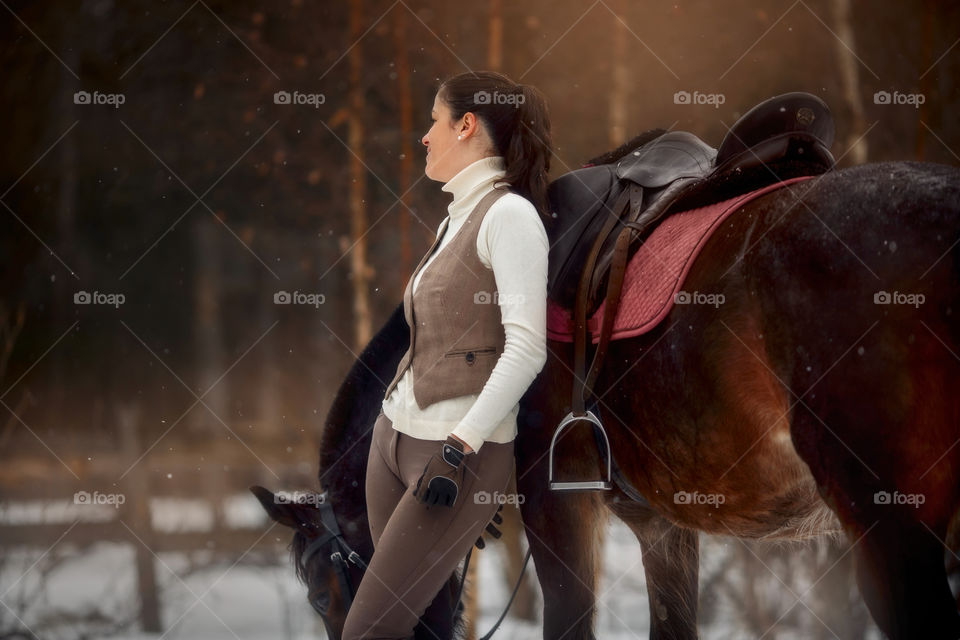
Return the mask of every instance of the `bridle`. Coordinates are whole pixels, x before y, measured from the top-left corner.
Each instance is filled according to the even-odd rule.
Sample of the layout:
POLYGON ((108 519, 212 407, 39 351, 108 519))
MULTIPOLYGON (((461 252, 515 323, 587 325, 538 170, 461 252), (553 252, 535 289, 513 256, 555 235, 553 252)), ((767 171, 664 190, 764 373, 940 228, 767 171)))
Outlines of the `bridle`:
MULTIPOLYGON (((349 609, 355 594, 349 574, 349 562, 357 565, 362 571, 366 571, 367 565, 356 551, 351 548, 345 540, 337 522, 332 505, 327 499, 327 491, 317 495, 317 507, 325 532, 310 541, 299 560, 305 575, 307 564, 313 555, 321 551, 329 553, 329 557, 337 577, 344 602, 345 609, 349 609)), ((321 609, 315 602, 314 594, 312 590, 307 595, 311 605, 320 615, 325 615, 326 611, 321 609)))
MULTIPOLYGON (((316 504, 325 532, 310 541, 299 560, 305 576, 308 561, 318 552, 329 553, 329 557, 336 573, 343 599, 345 611, 349 609, 356 594, 349 576, 349 563, 353 563, 365 572, 368 565, 348 544, 344 538, 336 519, 332 505, 327 498, 327 491, 316 495, 316 504)), ((499 627, 506 615, 519 589, 527 565, 531 556, 531 549, 528 548, 517 582, 502 614, 487 634, 479 640, 489 640, 499 627)), ((463 571, 464 577, 460 584, 453 606, 455 611, 459 606, 473 547, 466 554, 463 571)), ((309 590, 307 598, 314 610, 326 621, 326 608, 319 604, 315 596, 316 590, 309 590)))

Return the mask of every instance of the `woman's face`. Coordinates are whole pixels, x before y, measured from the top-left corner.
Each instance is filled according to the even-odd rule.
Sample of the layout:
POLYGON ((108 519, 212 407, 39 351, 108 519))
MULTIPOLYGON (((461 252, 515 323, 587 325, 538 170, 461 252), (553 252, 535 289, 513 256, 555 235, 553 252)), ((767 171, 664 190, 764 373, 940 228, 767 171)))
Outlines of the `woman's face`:
POLYGON ((427 147, 425 173, 432 180, 446 182, 455 175, 462 167, 463 160, 461 150, 465 146, 457 137, 461 122, 452 122, 450 108, 437 94, 431 113, 432 125, 421 141, 427 147))

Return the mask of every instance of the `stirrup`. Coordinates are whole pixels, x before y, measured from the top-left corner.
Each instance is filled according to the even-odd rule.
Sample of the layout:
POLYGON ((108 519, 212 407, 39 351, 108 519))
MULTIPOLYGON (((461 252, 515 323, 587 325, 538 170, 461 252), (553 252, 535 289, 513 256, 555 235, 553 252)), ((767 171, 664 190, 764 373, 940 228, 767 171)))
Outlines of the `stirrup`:
POLYGON ((559 424, 550 443, 548 469, 548 481, 550 490, 565 490, 569 491, 582 490, 612 490, 611 473, 611 465, 612 457, 608 437, 599 419, 588 409, 583 416, 577 416, 571 411, 559 424), (554 446, 560 433, 568 426, 576 421, 587 421, 593 423, 594 429, 598 429, 603 438, 606 450, 607 469, 606 474, 606 480, 562 482, 554 482, 553 475, 554 446))

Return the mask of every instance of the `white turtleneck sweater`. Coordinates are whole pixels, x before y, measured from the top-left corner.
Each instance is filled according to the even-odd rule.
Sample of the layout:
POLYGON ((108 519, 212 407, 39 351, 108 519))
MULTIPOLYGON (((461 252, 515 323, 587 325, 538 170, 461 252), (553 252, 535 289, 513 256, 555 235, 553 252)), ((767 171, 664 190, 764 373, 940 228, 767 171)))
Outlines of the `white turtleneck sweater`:
MULTIPOLYGON (((546 292, 549 243, 544 226, 533 204, 518 194, 506 193, 490 207, 478 230, 477 253, 482 265, 493 270, 497 288, 505 336, 504 349, 480 393, 442 400, 420 409, 413 394, 413 368, 409 366, 381 407, 396 430, 419 439, 444 440, 452 433, 478 452, 484 441, 500 443, 510 442, 516 437, 519 400, 546 362, 546 292)), ((438 235, 448 225, 439 245, 413 281, 414 291, 425 268, 452 239, 477 204, 505 174, 502 156, 482 158, 465 167, 443 186, 442 190, 453 194, 453 200, 448 206, 448 215, 438 227, 438 235)))

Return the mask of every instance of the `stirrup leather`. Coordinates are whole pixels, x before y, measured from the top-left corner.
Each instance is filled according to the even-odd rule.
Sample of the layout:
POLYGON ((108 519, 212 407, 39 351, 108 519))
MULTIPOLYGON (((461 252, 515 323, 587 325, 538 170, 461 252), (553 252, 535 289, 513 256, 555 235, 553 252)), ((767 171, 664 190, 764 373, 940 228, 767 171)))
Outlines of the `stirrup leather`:
POLYGON ((587 410, 584 415, 578 416, 571 412, 561 421, 555 431, 549 447, 548 472, 549 489, 558 491, 608 490, 612 489, 611 474, 611 465, 612 457, 608 437, 600 421, 593 412, 587 410), (553 480, 554 446, 561 432, 570 425, 579 421, 584 421, 592 423, 593 429, 598 430, 602 436, 606 451, 606 480, 582 481, 569 481, 561 482, 553 480))

